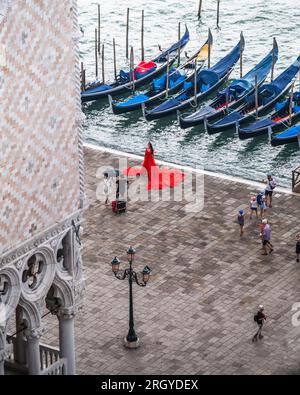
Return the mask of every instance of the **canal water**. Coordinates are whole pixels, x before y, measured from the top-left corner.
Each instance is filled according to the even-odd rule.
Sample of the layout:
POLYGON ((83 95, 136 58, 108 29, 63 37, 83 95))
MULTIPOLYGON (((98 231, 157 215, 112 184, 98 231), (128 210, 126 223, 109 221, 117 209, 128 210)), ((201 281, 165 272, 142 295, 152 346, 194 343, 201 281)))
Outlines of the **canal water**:
MULTIPOLYGON (((300 33, 300 9, 294 0, 220 0, 220 29, 216 29, 216 18, 217 0, 202 0, 202 20, 197 19, 197 13, 199 0, 102 0, 101 5, 101 41, 105 46, 105 72, 106 80, 113 80, 113 60, 112 41, 114 37, 117 45, 117 60, 118 68, 128 68, 125 57, 126 11, 130 6, 130 23, 129 44, 134 47, 136 63, 140 57, 140 40, 141 10, 145 11, 145 39, 146 59, 151 59, 158 51, 158 44, 165 48, 177 40, 179 21, 183 32, 185 23, 189 28, 191 39, 185 50, 191 54, 203 44, 207 37, 208 27, 212 29, 214 40, 212 52, 212 64, 219 60, 238 42, 242 30, 246 43, 244 54, 244 72, 248 72, 271 49, 273 36, 277 38, 279 49, 279 58, 275 70, 275 77, 294 61, 300 53, 299 37, 300 33)), ((149 122, 144 120, 141 112, 118 115, 113 115, 109 107, 108 100, 104 100, 85 104, 83 108, 86 118, 84 128, 86 142, 135 154, 143 154, 148 141, 152 142, 156 150, 156 157, 165 161, 196 167, 253 180, 261 180, 269 170, 273 172, 281 186, 291 187, 291 171, 299 165, 300 148, 295 144, 279 147, 271 147, 266 136, 243 141, 239 140, 234 131, 230 131, 211 136, 207 134, 200 128, 181 130, 175 116, 149 122)), ((80 52, 86 68, 88 81, 95 79, 94 43, 95 29, 97 25, 97 1, 87 0, 78 0, 79 8, 79 22, 84 32, 80 42, 80 52)), ((239 65, 237 65, 230 78, 239 77, 239 65)), ((295 89, 300 91, 300 79, 296 78, 295 89)))

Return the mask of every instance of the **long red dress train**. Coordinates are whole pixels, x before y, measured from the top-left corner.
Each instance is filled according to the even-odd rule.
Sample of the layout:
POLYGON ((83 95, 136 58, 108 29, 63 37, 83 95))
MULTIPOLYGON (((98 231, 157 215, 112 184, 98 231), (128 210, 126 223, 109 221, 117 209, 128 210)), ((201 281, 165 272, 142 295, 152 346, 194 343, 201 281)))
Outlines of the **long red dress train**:
POLYGON ((141 168, 137 168, 133 167, 127 168, 124 172, 125 175, 135 176, 140 175, 148 175, 148 189, 162 189, 166 187, 173 188, 183 181, 185 174, 178 170, 174 169, 170 170, 165 168, 161 170, 157 165, 154 159, 154 156, 151 149, 147 148, 145 151, 144 161, 141 168))

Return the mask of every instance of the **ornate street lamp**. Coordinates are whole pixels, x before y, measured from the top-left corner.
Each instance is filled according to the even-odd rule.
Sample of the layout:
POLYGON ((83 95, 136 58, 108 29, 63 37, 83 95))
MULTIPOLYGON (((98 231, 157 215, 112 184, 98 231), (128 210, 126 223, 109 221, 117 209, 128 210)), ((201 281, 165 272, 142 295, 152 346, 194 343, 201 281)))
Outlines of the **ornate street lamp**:
POLYGON ((122 270, 119 269, 120 265, 120 260, 115 256, 111 262, 112 270, 116 278, 120 280, 124 280, 128 277, 129 289, 129 331, 127 336, 124 340, 124 345, 129 348, 137 348, 139 345, 139 339, 136 334, 134 329, 133 306, 133 294, 132 289, 133 279, 136 283, 136 284, 142 287, 146 286, 148 281, 149 281, 151 270, 148 266, 145 266, 141 273, 142 277, 140 280, 138 273, 133 270, 132 267, 136 251, 133 247, 129 247, 127 251, 127 257, 129 265, 129 268, 122 270))

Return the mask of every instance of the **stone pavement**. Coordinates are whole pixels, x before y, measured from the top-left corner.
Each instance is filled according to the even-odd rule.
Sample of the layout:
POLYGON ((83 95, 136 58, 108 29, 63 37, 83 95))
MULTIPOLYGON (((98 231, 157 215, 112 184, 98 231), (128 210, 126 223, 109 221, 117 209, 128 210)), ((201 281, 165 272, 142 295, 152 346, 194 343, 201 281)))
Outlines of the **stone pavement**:
MULTIPOLYGON (((256 191, 254 187, 210 176, 205 176, 205 204, 203 212, 185 213, 185 202, 147 202, 129 203, 128 213, 119 216, 112 213, 111 209, 96 199, 96 189, 99 182, 95 175, 99 166, 116 164, 113 154, 85 148, 87 194, 90 206, 85 216, 83 243, 86 286, 84 308, 76 318, 76 333, 78 374, 276 374, 299 373, 300 355, 300 328, 292 325, 292 305, 300 300, 300 264, 296 265, 294 235, 300 228, 299 219, 300 197, 275 192, 274 207, 268 214, 273 233, 274 253, 266 257, 261 254, 257 219, 247 220, 245 236, 240 238, 236 218, 238 209, 247 207, 251 192, 256 191), (115 254, 126 264, 126 249, 131 245, 137 249, 135 268, 140 271, 147 263, 153 271, 149 284, 144 289, 134 285, 134 304, 136 329, 142 344, 136 351, 123 348, 122 341, 128 330, 128 281, 118 281, 111 272, 110 261, 115 254), (265 337, 260 343, 252 344, 251 338, 256 329, 253 317, 260 303, 265 304, 265 311, 268 318, 264 331, 265 337)), ((49 322, 49 332, 43 341, 54 341, 58 323, 52 316, 49 322)))

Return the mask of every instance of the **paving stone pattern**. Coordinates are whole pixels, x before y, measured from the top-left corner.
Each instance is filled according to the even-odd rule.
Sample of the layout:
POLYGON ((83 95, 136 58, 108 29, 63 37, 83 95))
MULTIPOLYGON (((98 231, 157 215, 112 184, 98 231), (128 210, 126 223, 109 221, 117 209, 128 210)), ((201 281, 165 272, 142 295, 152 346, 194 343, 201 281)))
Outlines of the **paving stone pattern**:
MULTIPOLYGON (((86 287, 84 309, 76 316, 77 370, 80 374, 295 374, 300 371, 300 328, 292 325, 292 305, 300 300, 300 264, 296 264, 294 234, 300 230, 299 219, 300 198, 296 196, 275 193, 274 206, 268 213, 273 235, 274 253, 268 256, 261 256, 261 243, 256 219, 246 220, 245 237, 240 238, 238 225, 236 221, 238 208, 247 208, 251 193, 257 191, 253 187, 210 176, 205 176, 205 204, 203 212, 185 213, 186 202, 142 202, 130 203, 126 214, 116 215, 101 201, 97 201, 95 192, 100 180, 95 177, 97 168, 104 165, 116 165, 116 157, 112 154, 85 148, 87 194, 90 205, 85 217, 84 230, 84 256, 86 287), (117 281, 111 272, 110 261, 115 254, 126 264, 126 249, 131 245, 137 249, 135 268, 140 271, 146 263, 153 269, 151 280, 145 289, 134 285, 134 305, 136 329, 142 345, 136 351, 123 348, 122 341, 128 330, 128 285, 126 281, 117 281), (264 331, 265 339, 255 344, 250 341, 256 329, 253 317, 260 303, 265 304, 265 312, 268 318, 264 331)), ((57 323, 53 316, 49 322, 48 340, 52 342, 57 340, 57 323)), ((130 164, 139 163, 130 159, 130 164)))

